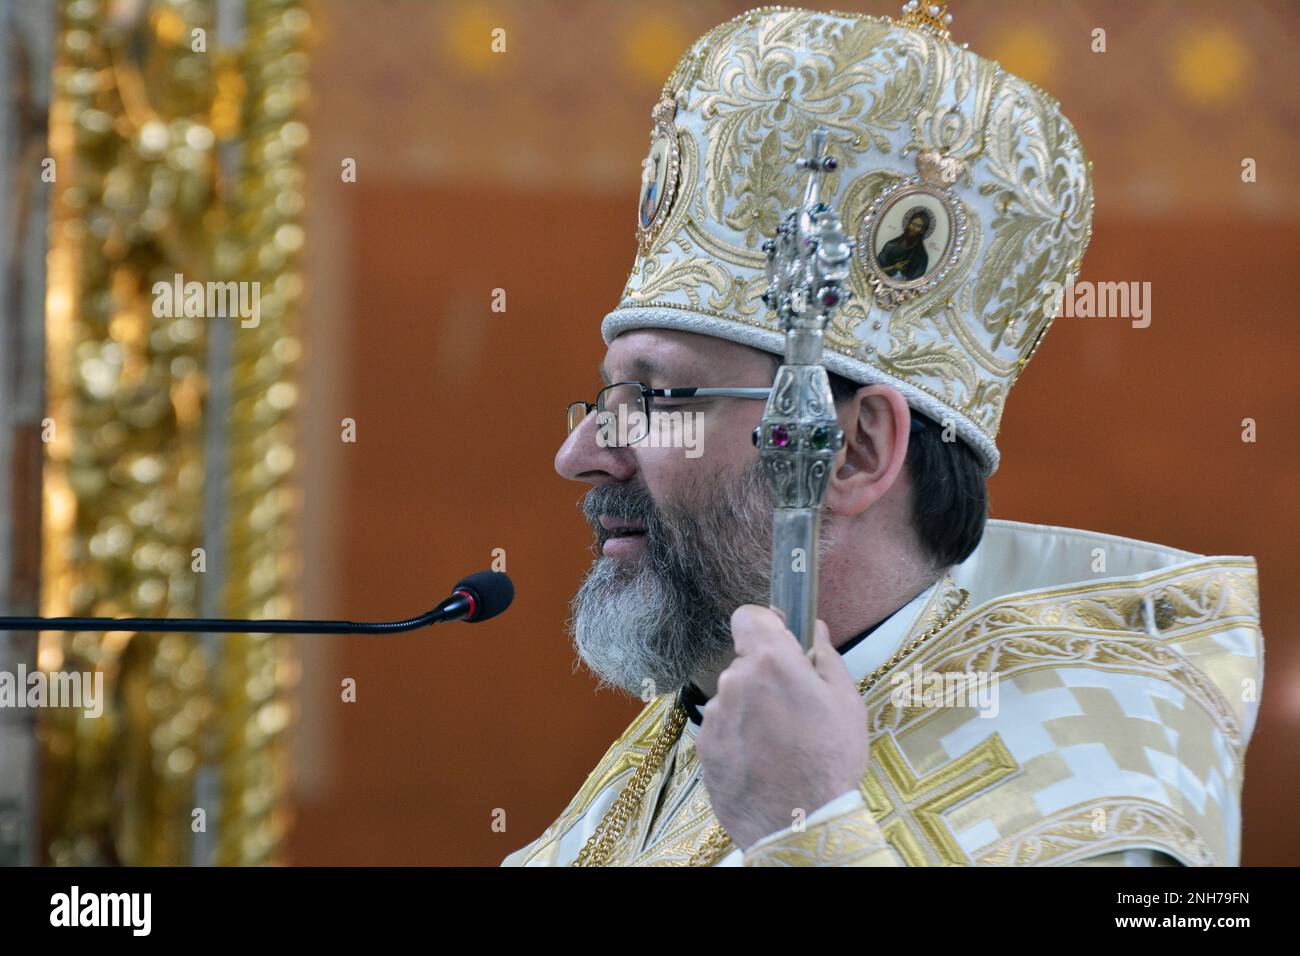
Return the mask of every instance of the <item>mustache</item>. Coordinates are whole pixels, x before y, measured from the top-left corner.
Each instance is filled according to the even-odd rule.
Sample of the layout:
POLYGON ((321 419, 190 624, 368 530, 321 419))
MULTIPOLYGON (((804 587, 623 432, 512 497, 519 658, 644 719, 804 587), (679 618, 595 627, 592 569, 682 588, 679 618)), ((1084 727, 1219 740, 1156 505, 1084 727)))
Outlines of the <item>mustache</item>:
MULTIPOLYGON (((665 572, 684 570, 697 565, 701 555, 714 555, 731 551, 729 538, 740 528, 759 536, 761 547, 770 547, 771 535, 770 501, 761 463, 755 462, 750 468, 730 480, 711 485, 691 484, 683 500, 669 500, 659 504, 643 484, 609 484, 592 488, 582 499, 581 511, 596 537, 597 556, 612 533, 599 522, 602 516, 643 525, 647 550, 646 559, 665 572)), ((730 557, 739 559, 740 555, 731 552, 730 557)))
POLYGON ((600 522, 600 517, 604 516, 634 522, 645 526, 648 539, 661 539, 666 528, 662 514, 647 489, 641 485, 608 484, 591 489, 582 499, 581 508, 583 515, 595 534, 597 549, 601 548, 611 534, 600 522))

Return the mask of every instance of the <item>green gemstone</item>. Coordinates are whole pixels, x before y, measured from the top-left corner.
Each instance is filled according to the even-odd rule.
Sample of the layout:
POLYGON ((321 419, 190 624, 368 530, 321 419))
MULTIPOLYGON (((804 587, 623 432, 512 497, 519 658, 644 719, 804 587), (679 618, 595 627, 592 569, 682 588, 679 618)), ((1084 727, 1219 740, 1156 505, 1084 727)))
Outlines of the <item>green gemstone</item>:
POLYGON ((814 448, 819 450, 827 447, 830 439, 830 432, 828 427, 824 426, 816 426, 811 433, 811 442, 814 448))

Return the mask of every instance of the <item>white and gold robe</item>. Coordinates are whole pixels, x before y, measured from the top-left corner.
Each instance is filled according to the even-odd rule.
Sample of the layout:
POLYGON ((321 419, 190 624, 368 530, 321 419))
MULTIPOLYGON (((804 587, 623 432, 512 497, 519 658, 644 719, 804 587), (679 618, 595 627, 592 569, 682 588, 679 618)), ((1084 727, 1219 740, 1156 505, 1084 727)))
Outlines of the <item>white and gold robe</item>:
MULTIPOLYGON (((872 756, 861 786, 743 852, 734 848, 718 865, 1238 865, 1240 857, 1242 762, 1256 720, 1263 663, 1255 561, 1249 557, 1209 557, 1100 533, 992 520, 977 551, 843 655, 855 681, 866 677, 970 594, 966 609, 878 680, 867 694, 872 756), (890 674, 918 667, 925 673, 996 674, 999 707, 983 715, 973 707, 894 706, 890 674)), ((694 745, 696 727, 689 720, 610 857, 609 865, 685 865, 714 821, 694 745)), ((648 704, 605 755, 555 823, 533 842, 506 857, 502 865, 569 865, 649 750, 677 699, 665 694, 648 704)))

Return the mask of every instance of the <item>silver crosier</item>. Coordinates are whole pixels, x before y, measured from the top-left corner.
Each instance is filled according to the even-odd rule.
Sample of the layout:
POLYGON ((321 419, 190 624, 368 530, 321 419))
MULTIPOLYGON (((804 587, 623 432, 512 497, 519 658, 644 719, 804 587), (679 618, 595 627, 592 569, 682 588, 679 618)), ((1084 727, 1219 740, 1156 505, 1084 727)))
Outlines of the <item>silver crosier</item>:
POLYGON ((853 246, 845 235, 838 215, 820 198, 822 177, 836 168, 836 160, 826 154, 828 130, 819 126, 810 135, 810 155, 797 160, 797 167, 808 172, 803 204, 787 213, 774 238, 764 241, 769 285, 762 298, 786 333, 784 362, 777 371, 760 426, 754 433, 773 503, 773 533, 771 606, 784 612, 787 625, 806 651, 813 644, 818 588, 818 538, 823 503, 833 461, 845 438, 837 420, 826 370, 822 362, 824 330, 835 311, 852 295, 847 286, 853 246))

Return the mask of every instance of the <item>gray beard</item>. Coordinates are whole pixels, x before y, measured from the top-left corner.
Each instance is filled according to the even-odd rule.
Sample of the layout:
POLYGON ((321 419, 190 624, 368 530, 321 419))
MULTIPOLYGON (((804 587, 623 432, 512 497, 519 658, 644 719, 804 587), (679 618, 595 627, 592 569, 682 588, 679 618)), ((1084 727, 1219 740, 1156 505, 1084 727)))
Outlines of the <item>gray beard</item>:
POLYGON ((615 687, 643 700, 679 690, 689 682, 722 671, 734 655, 729 618, 736 607, 750 603, 768 606, 770 593, 772 515, 769 498, 759 461, 737 480, 709 489, 692 509, 673 504, 657 506, 643 486, 609 485, 594 488, 583 501, 584 514, 597 533, 597 555, 607 535, 596 519, 602 514, 646 523, 643 552, 635 559, 598 556, 571 604, 570 630, 577 655, 605 687, 615 687))

